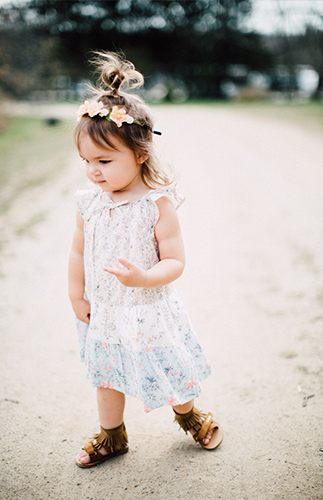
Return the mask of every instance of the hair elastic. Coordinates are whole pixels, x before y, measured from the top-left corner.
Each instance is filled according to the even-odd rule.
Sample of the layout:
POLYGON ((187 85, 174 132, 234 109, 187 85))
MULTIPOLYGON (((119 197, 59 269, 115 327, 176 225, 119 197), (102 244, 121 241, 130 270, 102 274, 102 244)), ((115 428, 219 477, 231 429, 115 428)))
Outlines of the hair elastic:
POLYGON ((104 108, 102 101, 85 101, 83 105, 80 106, 77 113, 77 118, 79 122, 83 116, 87 115, 91 117, 91 118, 98 115, 101 117, 106 118, 108 121, 113 122, 120 128, 124 122, 131 124, 136 124, 144 128, 149 130, 153 133, 157 135, 162 135, 162 133, 158 131, 153 130, 149 125, 145 123, 141 123, 131 116, 127 114, 124 108, 119 108, 118 106, 114 106, 111 108, 104 108))

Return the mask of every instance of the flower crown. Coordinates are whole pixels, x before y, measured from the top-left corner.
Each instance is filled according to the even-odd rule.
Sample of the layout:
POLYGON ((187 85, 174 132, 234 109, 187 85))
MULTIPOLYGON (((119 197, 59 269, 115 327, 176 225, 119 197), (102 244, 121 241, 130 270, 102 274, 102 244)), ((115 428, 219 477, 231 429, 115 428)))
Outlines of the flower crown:
POLYGON ((98 115, 101 117, 106 118, 108 121, 113 122, 120 128, 124 122, 131 124, 135 124, 143 127, 149 130, 154 134, 161 135, 161 132, 156 131, 152 129, 149 125, 145 123, 141 123, 131 116, 127 114, 124 108, 119 108, 118 106, 114 106, 111 108, 104 108, 103 102, 91 101, 85 101, 84 104, 79 107, 77 114, 77 119, 79 122, 81 118, 86 115, 90 116, 91 118, 98 115))

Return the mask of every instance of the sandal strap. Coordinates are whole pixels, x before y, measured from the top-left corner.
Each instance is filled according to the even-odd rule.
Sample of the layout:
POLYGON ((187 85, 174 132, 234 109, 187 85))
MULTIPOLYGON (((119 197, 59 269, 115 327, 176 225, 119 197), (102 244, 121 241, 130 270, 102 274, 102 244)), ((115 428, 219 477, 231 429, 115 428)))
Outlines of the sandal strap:
POLYGON ((91 440, 85 443, 82 449, 86 451, 86 452, 90 457, 93 456, 97 455, 98 452, 95 450, 91 440))
POLYGON ((197 441, 203 441, 207 435, 209 431, 217 427, 216 424, 212 424, 213 414, 209 412, 206 416, 202 425, 199 431, 194 437, 197 441))
POLYGON ((90 457, 98 455, 101 448, 104 447, 108 453, 112 453, 120 451, 126 447, 128 443, 128 438, 124 422, 121 425, 114 429, 105 429, 101 427, 101 432, 97 434, 87 442, 85 444, 83 448, 90 457))

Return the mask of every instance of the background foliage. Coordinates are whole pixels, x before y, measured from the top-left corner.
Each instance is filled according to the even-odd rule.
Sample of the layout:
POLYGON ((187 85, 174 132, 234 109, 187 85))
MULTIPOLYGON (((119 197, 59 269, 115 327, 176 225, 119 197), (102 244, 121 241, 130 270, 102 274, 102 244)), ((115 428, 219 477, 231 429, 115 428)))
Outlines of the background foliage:
MULTIPOLYGON (((272 74, 277 64, 286 64, 292 70, 296 64, 312 64, 323 77, 322 31, 309 27, 304 35, 291 37, 266 37, 244 29, 244 22, 253 9, 251 0, 34 0, 21 4, 0 8, 0 90, 17 98, 27 98, 33 90, 64 88, 77 85, 81 78, 90 79, 90 71, 86 63, 92 50, 122 50, 147 78, 147 84, 151 86, 162 80, 167 82, 168 87, 184 85, 191 98, 223 98, 222 84, 229 78, 238 82, 245 78, 245 73, 237 71, 232 72, 232 68, 246 67, 248 72, 258 72, 272 74)), ((288 84, 292 87, 294 82, 291 78, 288 84)))
POLYGON ((226 68, 233 64, 247 64, 253 70, 264 70, 272 66, 272 57, 269 50, 264 47, 260 36, 253 33, 245 33, 240 30, 241 21, 251 12, 251 2, 247 0, 180 0, 176 1, 130 0, 90 1, 84 0, 33 0, 22 6, 1 9, 0 57, 2 65, 1 75, 2 89, 19 97, 25 96, 33 86, 47 88, 56 76, 67 75, 75 81, 81 77, 89 78, 85 63, 91 49, 120 50, 146 75, 154 77, 159 74, 183 81, 188 88, 191 96, 202 97, 217 97, 221 94, 220 83, 226 76, 226 68))

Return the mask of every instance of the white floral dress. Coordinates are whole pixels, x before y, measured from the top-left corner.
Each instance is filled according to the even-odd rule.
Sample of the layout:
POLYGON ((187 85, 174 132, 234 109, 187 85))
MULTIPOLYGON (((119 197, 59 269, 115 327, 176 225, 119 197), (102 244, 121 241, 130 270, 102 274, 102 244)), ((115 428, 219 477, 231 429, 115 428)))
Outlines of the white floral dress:
POLYGON ((94 387, 113 388, 127 395, 132 395, 143 401, 147 411, 166 405, 182 404, 198 396, 201 391, 201 383, 210 373, 210 366, 181 302, 172 284, 153 288, 133 288, 122 285, 117 278, 102 269, 111 262, 116 262, 118 257, 124 257, 146 269, 150 268, 160 260, 154 229, 159 217, 156 201, 162 197, 169 197, 176 209, 184 199, 176 193, 175 184, 150 191, 134 203, 115 203, 99 188, 85 190, 76 192, 77 205, 84 222, 85 247, 84 252, 85 280, 85 294, 91 305, 91 316, 90 325, 77 321, 81 358, 86 367, 86 374, 94 387))

